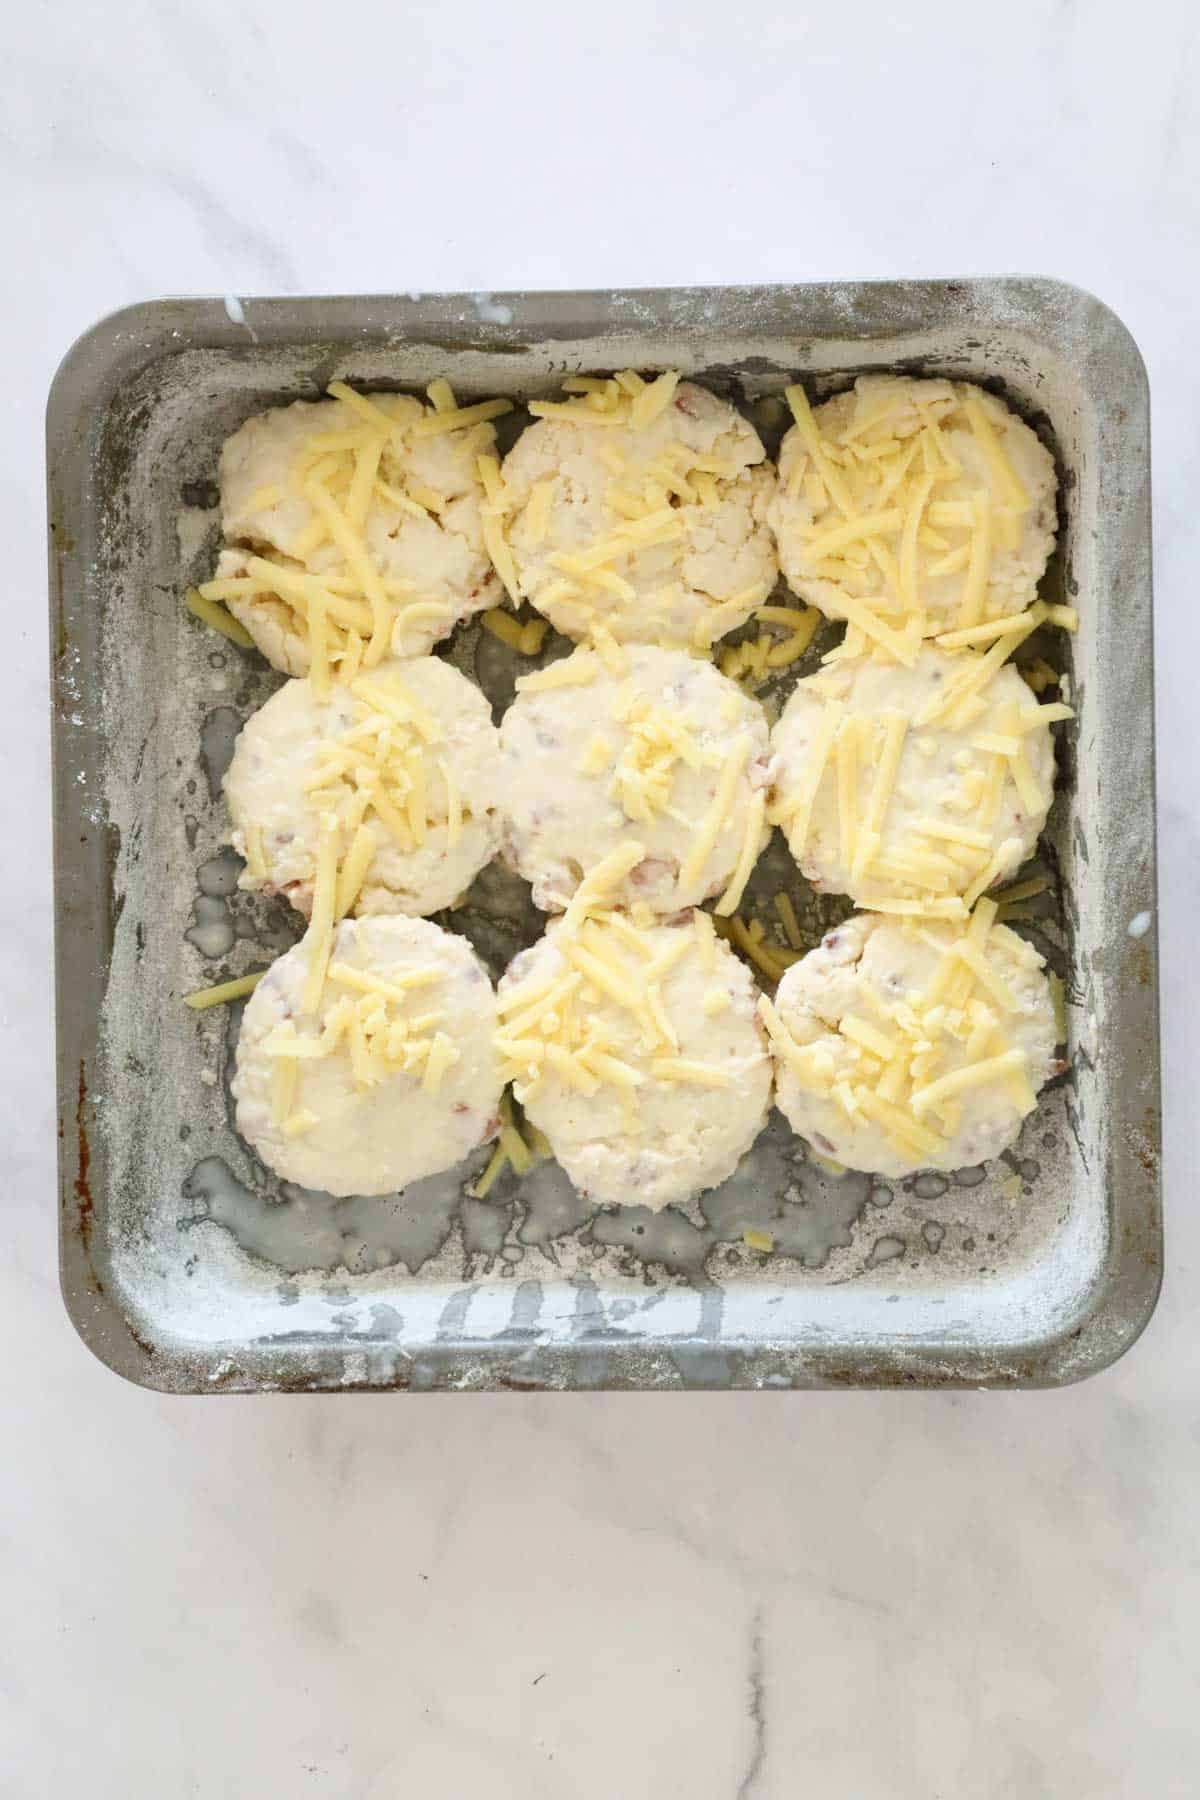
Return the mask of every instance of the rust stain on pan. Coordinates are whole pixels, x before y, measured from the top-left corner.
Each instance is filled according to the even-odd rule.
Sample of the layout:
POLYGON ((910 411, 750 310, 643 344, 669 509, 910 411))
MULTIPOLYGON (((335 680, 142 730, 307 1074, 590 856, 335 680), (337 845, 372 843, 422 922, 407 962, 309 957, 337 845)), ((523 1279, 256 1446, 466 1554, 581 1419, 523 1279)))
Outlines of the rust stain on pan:
POLYGON ((157 1354, 155 1345, 137 1331, 132 1322, 126 1317, 125 1323, 130 1337, 134 1343, 147 1358, 154 1358, 157 1354))
POLYGON ((85 1250, 90 1249, 90 1237, 95 1209, 95 1204, 89 1178, 91 1155, 85 1120, 85 1110, 88 1096, 84 1063, 79 1065, 77 1102, 75 1116, 78 1150, 77 1170, 74 1182, 74 1191, 77 1199, 79 1236, 85 1250))

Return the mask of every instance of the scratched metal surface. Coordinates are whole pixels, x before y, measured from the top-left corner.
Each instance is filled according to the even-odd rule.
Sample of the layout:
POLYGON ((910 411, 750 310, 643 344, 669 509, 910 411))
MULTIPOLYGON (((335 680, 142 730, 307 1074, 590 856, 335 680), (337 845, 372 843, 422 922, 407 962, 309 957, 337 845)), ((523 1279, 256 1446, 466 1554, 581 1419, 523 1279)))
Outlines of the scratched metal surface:
MULTIPOLYGON (((48 432, 55 744, 62 1276, 70 1316, 94 1352, 127 1378, 172 1392, 547 1387, 769 1387, 1063 1383, 1106 1365, 1135 1339, 1154 1306, 1161 1264, 1155 940, 1129 936, 1128 920, 1154 902, 1148 403, 1140 357, 1120 322, 1092 298, 1056 283, 1016 280, 720 290, 249 302, 242 322, 216 301, 155 302, 103 321, 68 354, 51 393, 48 432), (887 1184, 823 1168, 776 1117, 735 1178, 688 1209, 590 1211, 551 1164, 476 1201, 463 1191, 484 1158, 386 1201, 335 1201, 279 1185, 232 1133, 227 1083, 237 1016, 187 1014, 179 994, 262 962, 296 937, 291 915, 237 893, 218 780, 238 725, 280 677, 195 625, 179 605, 184 585, 208 572, 217 539, 214 480, 220 440, 251 412, 285 399, 315 396, 335 374, 372 386, 416 387, 445 372, 463 397, 547 392, 567 371, 677 365, 734 398, 774 445, 783 415, 777 396, 799 372, 820 395, 866 368, 915 368, 985 380, 1021 409, 1055 450, 1062 480, 1062 536, 1047 588, 1078 603, 1084 626, 1068 654, 1080 720, 1060 747, 1060 787, 1039 864, 1056 878, 1027 928, 1067 980, 1070 1072, 1046 1094, 1013 1153, 987 1169, 887 1184), (766 1258, 742 1246, 745 1225, 769 1228, 778 1248, 766 1258)), ((540 928, 523 885, 492 867, 444 924, 469 934, 495 970, 540 928)), ((816 901, 776 838, 755 878, 753 903, 771 927, 770 896, 786 883, 812 940, 845 902, 816 901)), ((502 707, 512 695, 513 658, 473 626, 445 649, 502 707)))

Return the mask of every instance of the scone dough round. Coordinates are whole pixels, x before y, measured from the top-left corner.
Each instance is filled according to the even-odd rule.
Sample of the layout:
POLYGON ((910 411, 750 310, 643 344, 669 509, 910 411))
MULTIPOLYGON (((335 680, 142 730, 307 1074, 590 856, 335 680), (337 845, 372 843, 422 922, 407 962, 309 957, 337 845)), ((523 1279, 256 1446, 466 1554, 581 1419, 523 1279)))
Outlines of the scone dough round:
POLYGON ((731 1174, 765 1123, 771 1092, 771 1067, 756 1009, 757 991, 748 970, 704 923, 658 923, 640 932, 621 919, 617 925, 595 921, 577 934, 568 922, 552 923, 542 941, 513 960, 497 992, 502 1021, 498 1041, 517 1097, 582 1195, 597 1204, 635 1204, 658 1210, 717 1185, 731 1174), (579 955, 585 970, 607 969, 664 1017, 676 1042, 659 1037, 652 1010, 636 1014, 580 970, 579 955), (576 1041, 570 1074, 528 1047, 544 1038, 576 1041), (606 1057, 638 1079, 635 1087, 612 1080, 606 1057), (531 1021, 529 1014, 553 990, 552 1005, 531 1021))
MULTIPOLYGON (((692 383, 680 382, 663 410, 648 425, 575 423, 586 398, 529 425, 504 461, 505 535, 511 548, 521 593, 564 634, 580 642, 601 625, 619 641, 708 646, 746 619, 772 588, 779 568, 766 514, 776 481, 756 431, 731 405, 692 383), (572 573, 570 559, 596 552, 606 542, 615 549, 590 575, 572 573)), ((627 420, 631 403, 623 396, 618 409, 627 420)))
POLYGON ((454 903, 500 846, 501 828, 497 783, 499 742, 487 702, 478 688, 440 658, 384 662, 349 686, 334 683, 327 698, 317 697, 308 678, 287 682, 250 718, 239 735, 224 785, 234 825, 233 844, 248 863, 239 883, 243 888, 282 893, 302 913, 310 913, 323 821, 337 817, 340 863, 348 852, 361 814, 378 844, 352 910, 360 913, 430 914, 454 903), (421 730, 374 703, 377 696, 404 711, 416 701, 421 730), (363 785, 380 793, 388 815, 357 798, 363 785), (420 798, 417 835, 409 808, 414 783, 420 798), (374 789, 380 763, 375 747, 383 757, 382 789, 374 789))
MULTIPOLYGON (((657 913, 672 913, 724 891, 744 852, 750 814, 766 785, 768 734, 762 707, 707 662, 680 651, 632 645, 622 652, 620 672, 608 670, 596 654, 582 648, 544 677, 526 678, 501 725, 501 778, 506 814, 506 856, 533 887, 534 904, 543 911, 564 910, 584 876, 626 841, 641 843, 645 857, 610 893, 611 905, 628 906, 641 900, 657 913), (729 797, 707 851, 697 856, 699 847, 726 787, 729 797), (565 686, 540 685, 559 671, 588 678, 565 686)), ((767 842, 770 827, 762 823, 750 848, 755 859, 767 842)))
POLYGON ((847 600, 866 604, 896 630, 911 618, 914 598, 923 615, 922 636, 1018 613, 1033 602, 1056 537, 1056 478, 1052 458, 1031 429, 1001 401, 973 384, 887 375, 860 376, 852 389, 815 408, 810 416, 822 440, 818 459, 809 431, 799 422, 785 434, 780 452, 778 489, 769 512, 785 577, 793 591, 834 619, 848 617, 847 600), (868 540, 853 535, 832 483, 855 515, 883 521, 868 540))
MULTIPOLYGON (((795 1131, 825 1155, 850 1168, 897 1179, 923 1168, 949 1171, 986 1162, 1015 1141, 1035 1093, 1056 1070, 1056 1025, 1052 999, 1040 956, 1030 946, 1002 927, 993 927, 985 943, 986 963, 1012 1003, 1009 1011, 978 981, 966 1006, 967 1016, 949 1018, 950 1030, 923 1029, 919 1019, 925 998, 944 958, 969 928, 939 921, 900 922, 862 913, 842 923, 782 976, 773 1006, 789 1041, 783 1047, 772 1029, 777 1086, 776 1102, 795 1131), (999 1072, 948 1097, 951 1111, 912 1109, 910 1084, 904 1081, 891 1104, 937 1141, 915 1143, 879 1112, 871 1096, 885 1065, 855 1032, 899 1044, 921 1056, 921 1044, 935 1045, 927 1067, 916 1065, 922 1080, 952 1076, 968 1064, 1020 1052, 1020 1070, 999 1072), (993 1030, 979 1009, 985 1006, 994 1018, 993 1030)), ((952 982, 942 1003, 954 1014, 952 982)), ((966 966, 953 959, 955 973, 966 966)))
MULTIPOLYGON (((259 592, 226 595, 226 603, 273 665, 295 676, 309 672, 308 632, 279 581, 298 576, 344 578, 362 615, 362 591, 340 547, 328 536, 313 544, 315 509, 304 493, 301 476, 318 464, 320 452, 310 449, 310 439, 334 444, 325 454, 325 477, 340 508, 348 506, 347 478, 354 468, 352 448, 337 449, 337 443, 371 431, 370 423, 344 400, 328 399, 276 408, 250 418, 222 446, 219 475, 223 531, 227 544, 218 561, 216 580, 260 580, 259 592), (280 570, 275 588, 259 564, 265 559, 280 570)), ((486 551, 481 513, 482 487, 475 460, 495 442, 490 424, 414 438, 412 427, 432 414, 418 399, 399 394, 372 394, 368 404, 395 423, 383 449, 362 530, 370 560, 390 590, 388 597, 395 610, 389 650, 397 657, 422 656, 462 620, 495 603, 504 593, 486 551)), ((336 621, 331 629, 335 648, 342 633, 336 621)))
POLYGON ((988 886, 1011 875, 1034 850, 1053 796, 1054 748, 1049 725, 1037 722, 1035 698, 1012 664, 1001 665, 967 706, 921 724, 921 713, 981 666, 977 652, 950 653, 926 643, 910 668, 865 656, 846 659, 798 683, 771 735, 772 810, 804 875, 818 890, 850 894, 860 905, 962 895, 986 872, 988 886), (878 848, 866 856, 877 784, 898 719, 905 721, 895 773, 877 833, 878 848), (1018 764, 988 745, 1020 743, 1018 764), (820 782, 812 792, 813 770, 820 764, 820 782))
POLYGON ((335 929, 328 978, 315 1014, 300 1014, 310 950, 302 943, 276 960, 250 997, 243 1018, 232 1085, 238 1130, 268 1166, 287 1180, 337 1196, 385 1194, 452 1167, 497 1132, 501 1085, 494 1043, 495 997, 486 973, 467 942, 423 919, 376 918, 344 921, 335 929), (276 1118, 277 1047, 297 1037, 319 1039, 336 1007, 363 1002, 386 1006, 386 1025, 413 1020, 412 1041, 427 1042, 435 1032, 444 1034, 456 1055, 433 1086, 424 1077, 419 1050, 410 1069, 376 1070, 368 1086, 357 1083, 346 1034, 327 1056, 294 1059, 298 1073, 286 1120, 276 1118), (419 976, 422 984, 407 991, 403 1003, 380 1001, 335 978, 343 966, 392 983, 419 976))

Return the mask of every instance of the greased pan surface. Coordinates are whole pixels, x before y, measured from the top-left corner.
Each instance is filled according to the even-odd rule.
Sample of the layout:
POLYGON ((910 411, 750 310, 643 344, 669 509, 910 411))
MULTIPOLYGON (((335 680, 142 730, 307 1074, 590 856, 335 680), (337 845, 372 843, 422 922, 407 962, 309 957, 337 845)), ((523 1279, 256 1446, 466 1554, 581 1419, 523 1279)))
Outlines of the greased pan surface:
MULTIPOLYGON (((73 1323, 96 1354, 128 1379, 168 1391, 1054 1385, 1101 1369, 1133 1342, 1153 1309, 1161 1273, 1156 938, 1138 929, 1155 905, 1148 398, 1141 358, 1123 325, 1097 300, 1054 281, 1004 279, 703 290, 149 303, 100 322, 68 353, 49 396, 48 466, 55 769, 62 1285, 73 1323), (253 1162, 231 1129, 227 1082, 237 1018, 183 1009, 180 994, 263 962, 297 935, 293 919, 235 892, 218 777, 238 725, 280 677, 196 625, 181 605, 184 586, 208 572, 217 539, 215 476, 220 440, 257 409, 318 394, 335 375, 366 387, 416 389, 443 373, 464 398, 549 393, 565 374, 628 366, 679 367, 740 403, 775 447, 783 386, 799 375, 819 397, 871 368, 946 373, 991 385, 1035 424, 1059 460, 1062 533, 1046 586, 1079 606, 1083 626, 1066 650, 1078 720, 1060 751, 1060 782, 1039 865, 1055 878, 1028 926, 1066 982, 1071 1072, 1045 1094, 1014 1152, 986 1170, 886 1184, 829 1170, 805 1155, 777 1117, 733 1181, 686 1212, 588 1211, 550 1163, 478 1202, 462 1192, 474 1164, 391 1201, 330 1201, 282 1187, 253 1162), (768 1228, 778 1249, 766 1259, 741 1241, 745 1225, 768 1228)), ((492 867, 453 916, 496 969, 539 929, 523 886, 492 867)), ((475 625, 460 631, 445 652, 506 705, 519 660, 475 625)), ((756 874, 750 905, 768 922, 774 889, 804 890, 777 839, 756 874)), ((845 903, 811 898, 800 918, 812 940, 845 903)))

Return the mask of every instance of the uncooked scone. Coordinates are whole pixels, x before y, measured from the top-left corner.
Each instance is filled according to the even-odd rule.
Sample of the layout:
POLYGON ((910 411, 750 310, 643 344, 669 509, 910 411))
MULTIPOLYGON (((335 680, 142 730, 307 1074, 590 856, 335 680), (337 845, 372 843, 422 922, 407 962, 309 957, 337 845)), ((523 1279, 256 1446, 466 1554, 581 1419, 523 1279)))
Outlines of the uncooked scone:
POLYGON ((343 921, 334 931, 328 974, 317 1008, 309 1015, 302 1010, 310 947, 303 942, 277 960, 259 983, 244 1011, 232 1086, 238 1130, 270 1167, 287 1180, 335 1195, 388 1193, 454 1166, 497 1132, 501 1085, 494 1043, 495 997, 487 976, 467 941, 421 919, 374 918, 343 921), (398 984, 392 997, 371 989, 371 982, 398 984), (287 1056, 288 1047, 299 1044, 301 1054, 287 1056))
POLYGON ((776 1064, 777 1103, 794 1130, 823 1154, 850 1168, 896 1178, 924 1168, 948 1171, 985 1162, 1015 1141, 1043 1083, 1057 1071, 1055 1011, 1041 956, 1008 929, 994 924, 995 903, 982 900, 970 925, 928 920, 898 922, 865 913, 847 919, 781 977, 774 1004, 761 1001, 776 1064), (987 1064, 984 1080, 975 1086, 957 1079, 969 1066, 987 1064), (944 1098, 938 1085, 949 1078, 944 1098))
POLYGON ((398 657, 422 656, 461 621, 503 597, 485 545, 477 456, 492 449, 495 433, 487 420, 424 436, 439 410, 405 394, 356 395, 358 406, 338 397, 276 408, 250 418, 224 443, 219 476, 225 546, 212 581, 200 592, 227 605, 273 665, 295 676, 309 673, 311 656, 306 616, 314 583, 329 595, 329 633, 333 666, 352 650, 349 633, 369 641, 375 618, 361 573, 335 539, 305 484, 314 475, 339 513, 357 522, 370 564, 382 585, 389 613, 384 651, 398 657))
POLYGON ((972 384, 889 375, 859 376, 854 387, 810 411, 800 388, 788 390, 798 418, 781 445, 778 488, 770 512, 784 575, 794 591, 832 617, 875 620, 876 642, 909 626, 918 638, 1019 613, 1033 602, 1056 537, 1056 479, 1052 458, 1030 428, 995 397, 972 384))
MULTIPOLYGON (((609 893, 610 905, 646 904, 657 913, 673 912, 724 892, 744 860, 746 874, 770 836, 764 817, 768 727, 761 706, 709 664, 683 652, 633 645, 619 651, 611 669, 585 648, 546 671, 518 682, 518 697, 504 718, 500 732, 507 857, 533 887, 534 904, 544 911, 564 910, 583 877, 626 841, 640 842, 644 856, 609 893)), ((737 904, 744 876, 728 910, 737 904)))
POLYGON ((766 515, 776 478, 755 430, 731 405, 692 383, 661 377, 662 386, 632 388, 639 378, 624 370, 620 377, 564 402, 532 403, 536 417, 504 460, 501 516, 521 593, 565 635, 582 642, 600 625, 619 641, 688 644, 704 649, 746 619, 771 590, 777 575, 777 558, 766 515), (652 406, 658 408, 647 424, 638 421, 652 406))
POLYGON ((402 663, 390 661, 319 698, 307 678, 287 682, 250 718, 240 734, 224 782, 236 850, 248 860, 239 884, 246 889, 281 893, 303 914, 311 910, 323 825, 336 820, 339 864, 343 863, 363 825, 375 839, 350 911, 426 915, 453 904, 499 847, 501 831, 497 784, 499 743, 487 702, 477 687, 440 658, 425 658, 402 663))
POLYGON ((606 915, 576 928, 569 920, 552 923, 542 941, 516 958, 500 982, 498 1005, 503 1020, 497 1041, 517 1097, 582 1195, 598 1204, 639 1204, 654 1210, 688 1199, 729 1177, 765 1122, 771 1093, 771 1064, 755 1009, 757 993, 749 971, 713 933, 710 919, 701 914, 693 921, 636 929, 621 915, 606 915))
POLYGON ((1013 664, 990 665, 971 650, 955 654, 926 643, 911 668, 862 656, 841 661, 798 683, 771 736, 772 819, 782 827, 793 856, 815 888, 850 895, 863 907, 920 901, 943 902, 1009 877, 1034 849, 1054 793, 1054 748, 1048 725, 1071 710, 1059 705, 1040 707, 1013 664))

